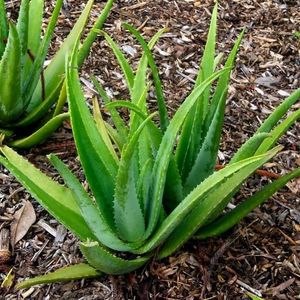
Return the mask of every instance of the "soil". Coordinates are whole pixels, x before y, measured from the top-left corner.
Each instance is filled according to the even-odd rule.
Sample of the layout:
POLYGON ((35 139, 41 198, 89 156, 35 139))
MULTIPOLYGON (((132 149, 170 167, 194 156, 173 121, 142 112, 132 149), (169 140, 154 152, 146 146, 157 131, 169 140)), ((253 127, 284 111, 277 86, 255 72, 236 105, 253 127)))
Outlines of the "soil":
MULTIPOLYGON (((169 258, 159 261, 152 261, 142 269, 124 276, 102 276, 96 279, 38 286, 17 292, 12 289, 1 289, 0 299, 198 299, 250 299, 249 292, 265 299, 300 299, 300 181, 296 179, 248 216, 229 232, 219 237, 202 241, 192 240, 169 258)), ((300 1, 269 0, 221 1, 219 3, 218 38, 217 51, 228 54, 238 34, 245 28, 245 33, 231 81, 218 164, 225 164, 242 143, 253 134, 259 125, 282 100, 300 85, 300 1)), ((161 27, 168 27, 169 31, 160 40, 154 50, 155 58, 160 71, 170 114, 174 112, 192 88, 205 42, 214 1, 204 0, 195 1, 157 0, 149 1, 117 0, 104 28, 121 46, 132 63, 136 65, 141 52, 135 40, 121 26, 123 22, 132 23, 148 39, 161 27)), ((2 280, 12 267, 15 282, 54 270, 64 265, 76 263, 83 260, 78 248, 77 239, 48 215, 4 168, 0 167, 0 229, 10 228, 14 214, 23 204, 24 200, 32 200, 37 220, 29 229, 27 233, 15 246, 10 260, 0 266, 0 275, 2 280)), ((126 99, 128 92, 115 58, 100 36, 82 70, 82 82, 88 97, 95 94, 91 87, 89 74, 95 74, 111 95, 119 99, 126 99)), ((51 152, 57 153, 79 177, 83 178, 73 141, 70 126, 66 123, 46 143, 23 153, 32 162, 50 176, 59 180, 57 173, 49 166, 46 155, 51 152)), ((300 166, 300 125, 298 121, 279 142, 285 149, 271 162, 264 166, 266 170, 281 175, 300 166)), ((80 13, 84 4, 82 0, 65 1, 51 49, 53 53, 80 13)), ((272 179, 256 174, 247 183, 232 202, 239 202, 272 179)), ((104 5, 105 1, 96 1, 90 23, 96 18, 104 5)), ((16 13, 19 1, 8 1, 7 5, 13 17, 16 13)), ((45 21, 48 17, 53 3, 48 0, 45 21)), ((150 104, 155 108, 155 100, 150 104)), ((300 107, 298 102, 293 109, 300 107)))

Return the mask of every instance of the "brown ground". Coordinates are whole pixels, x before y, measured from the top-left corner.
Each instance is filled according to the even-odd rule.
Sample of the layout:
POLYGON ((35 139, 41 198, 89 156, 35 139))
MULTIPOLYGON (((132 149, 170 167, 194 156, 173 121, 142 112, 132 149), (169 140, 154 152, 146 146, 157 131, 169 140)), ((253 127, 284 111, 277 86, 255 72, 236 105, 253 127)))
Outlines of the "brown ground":
MULTIPOLYGON (((19 292, 2 289, 0 299, 224 299, 250 299, 245 295, 249 291, 262 295, 266 299, 300 299, 300 184, 299 179, 291 184, 250 215, 230 232, 218 238, 204 241, 190 241, 185 247, 168 259, 152 262, 144 268, 129 275, 113 277, 106 276, 93 280, 85 280, 70 283, 46 285, 19 292)), ((218 50, 227 53, 238 33, 245 27, 246 31, 232 78, 219 163, 225 163, 234 151, 253 133, 259 124, 284 97, 284 93, 289 93, 299 86, 300 74, 299 38, 300 24, 300 1, 266 0, 220 1, 219 15, 218 50)), ((119 26, 125 21, 139 27, 145 37, 149 37, 160 28, 167 26, 170 30, 160 41, 154 52, 162 77, 171 114, 190 91, 206 37, 213 1, 206 0, 194 1, 175 1, 167 0, 141 1, 121 0, 117 2, 104 28, 128 51, 134 54, 131 60, 135 63, 139 52, 136 42, 119 26)), ((33 201, 37 219, 24 238, 16 245, 14 254, 6 265, 0 267, 2 279, 12 266, 16 281, 27 277, 47 272, 66 264, 80 262, 82 258, 77 246, 77 239, 67 232, 38 205, 33 201), (52 227, 52 234, 45 230, 45 223, 52 227)), ((87 73, 94 73, 117 98, 126 99, 127 92, 115 60, 103 40, 99 39, 84 68, 83 79, 88 80, 87 73)), ((55 176, 55 172, 49 168, 44 154, 51 152, 59 153, 77 174, 81 174, 72 141, 70 128, 66 125, 49 142, 24 154, 45 172, 55 176)), ((0 167, 0 228, 9 228, 14 212, 21 207, 21 200, 31 198, 9 173, 0 167)), ((299 122, 280 140, 286 149, 266 168, 270 171, 282 174, 300 165, 300 145, 299 140, 300 126, 299 122)), ((54 44, 54 48, 79 14, 83 0, 67 1, 54 44)), ((236 202, 270 180, 256 174, 237 197, 236 202)), ((104 2, 96 1, 93 17, 97 16, 104 2)), ((12 12, 16 12, 17 2, 7 2, 12 12)))

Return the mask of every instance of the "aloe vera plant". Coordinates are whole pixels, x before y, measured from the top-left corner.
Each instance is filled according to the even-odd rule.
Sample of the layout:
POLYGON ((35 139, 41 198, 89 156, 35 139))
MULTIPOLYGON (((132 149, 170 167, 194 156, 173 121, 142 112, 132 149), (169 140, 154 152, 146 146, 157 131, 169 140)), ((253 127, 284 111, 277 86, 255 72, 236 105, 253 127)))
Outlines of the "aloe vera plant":
POLYGON ((257 206, 266 200, 290 180, 300 175, 300 168, 281 177, 257 192, 227 213, 223 213, 224 209, 246 179, 257 169, 277 154, 283 147, 274 145, 282 135, 300 116, 300 108, 284 118, 285 114, 300 97, 300 88, 287 98, 265 121, 251 139, 240 148, 224 169, 214 171, 223 123, 226 98, 230 75, 243 33, 240 34, 223 68, 219 71, 215 70, 219 57, 215 55, 217 5, 213 12, 207 42, 194 89, 177 110, 172 119, 168 118, 161 82, 151 51, 164 30, 159 31, 148 44, 131 25, 124 25, 139 41, 144 51, 137 69, 133 71, 123 54, 110 36, 101 31, 117 58, 124 73, 129 89, 131 101, 111 101, 100 84, 94 79, 95 85, 111 117, 110 123, 103 119, 98 103, 94 100, 94 116, 90 114, 80 85, 78 71, 78 53, 76 44, 66 66, 66 83, 73 133, 81 163, 93 197, 88 193, 64 163, 53 154, 48 157, 64 180, 65 186, 52 180, 7 146, 1 146, 0 162, 14 174, 48 212, 80 238, 80 248, 88 263, 71 266, 19 283, 16 288, 24 288, 35 284, 98 276, 103 272, 110 274, 121 274, 130 272, 142 266, 152 257, 160 259, 171 254, 193 237, 201 239, 217 235, 231 228, 257 206), (149 113, 147 106, 147 96, 150 84, 147 79, 148 65, 151 71, 158 104, 158 113, 149 113), (118 113, 119 106, 130 110, 130 119, 126 124, 118 113), (130 259, 125 256, 120 257, 119 253, 131 253, 130 259), (152 119, 159 115, 159 125, 152 119), (216 81, 215 88, 210 88, 216 81))
MULTIPOLYGON (((54 56, 49 65, 44 69, 44 64, 63 0, 57 0, 48 25, 42 38, 42 27, 44 0, 21 0, 19 15, 16 26, 12 21, 7 19, 4 0, 0 0, 0 80, 1 84, 0 91, 0 131, 6 135, 6 143, 14 147, 27 148, 41 142, 57 129, 64 120, 69 117, 68 113, 61 113, 66 97, 64 81, 65 56, 73 47, 77 37, 82 31, 88 19, 94 0, 89 0, 73 28, 54 56)), ((92 43, 97 35, 92 29, 80 48, 79 57, 80 65, 88 53, 92 43)), ((109 0, 101 14, 94 24, 94 29, 100 29, 108 15, 114 0, 109 0)))

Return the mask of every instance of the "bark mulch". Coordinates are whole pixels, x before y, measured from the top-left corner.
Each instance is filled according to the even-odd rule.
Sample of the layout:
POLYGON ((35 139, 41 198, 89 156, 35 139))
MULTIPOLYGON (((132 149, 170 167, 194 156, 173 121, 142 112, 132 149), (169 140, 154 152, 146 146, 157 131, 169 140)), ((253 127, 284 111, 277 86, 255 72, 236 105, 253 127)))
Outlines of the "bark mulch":
MULTIPOLYGON (((1 289, 0 299, 190 299, 249 299, 248 292, 266 299, 300 299, 300 179, 292 182, 227 233, 217 238, 200 241, 192 240, 170 257, 161 261, 152 261, 142 269, 124 276, 103 276, 97 279, 39 286, 17 292, 12 289, 1 289)), ((246 33, 239 51, 236 67, 232 75, 219 160, 219 164, 224 164, 245 140, 251 136, 259 125, 278 104, 300 84, 300 1, 266 0, 222 1, 219 5, 218 51, 228 54, 238 33, 245 27, 246 33)), ((193 86, 204 44, 214 1, 205 0, 193 1, 154 0, 146 1, 121 0, 116 2, 109 18, 106 23, 105 28, 121 46, 132 63, 136 64, 140 55, 140 48, 135 41, 121 26, 123 22, 129 22, 139 29, 148 39, 160 28, 168 26, 169 30, 160 40, 154 50, 157 63, 160 70, 169 110, 171 115, 193 86)), ((15 246, 9 261, 0 265, 0 275, 2 279, 12 267, 16 281, 54 270, 64 265, 76 263, 83 260, 78 248, 77 239, 42 209, 8 172, 0 166, 0 229, 10 229, 16 212, 23 206, 24 201, 32 199, 36 220, 27 233, 15 246)), ((82 71, 82 81, 88 97, 93 95, 88 74, 94 74, 104 85, 109 94, 120 99, 126 99, 128 92, 116 61, 103 39, 99 37, 82 71)), ((50 176, 60 180, 56 172, 49 165, 45 155, 53 151, 64 159, 78 176, 84 180, 76 154, 69 124, 65 124, 47 143, 23 153, 33 163, 50 176)), ((285 148, 275 159, 264 167, 267 171, 281 175, 300 166, 299 122, 279 141, 285 148)), ((70 0, 65 2, 51 50, 56 48, 82 10, 84 0, 70 0)), ((237 203, 272 179, 256 174, 244 186, 232 203, 237 203)), ((17 12, 18 1, 8 1, 7 5, 13 17, 17 12)), ((96 1, 92 19, 98 15, 105 1, 96 1)), ((45 18, 49 17, 53 4, 48 0, 45 18)), ((150 104, 155 107, 154 99, 150 104)))

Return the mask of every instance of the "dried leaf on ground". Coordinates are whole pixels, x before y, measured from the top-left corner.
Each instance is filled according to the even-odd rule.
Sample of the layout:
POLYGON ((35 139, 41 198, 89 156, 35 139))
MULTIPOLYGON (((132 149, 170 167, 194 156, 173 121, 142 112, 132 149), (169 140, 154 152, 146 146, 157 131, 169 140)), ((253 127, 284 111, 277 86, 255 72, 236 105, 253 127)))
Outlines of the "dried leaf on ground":
POLYGON ((29 201, 24 201, 24 205, 17 211, 16 211, 14 215, 14 219, 11 225, 11 245, 13 249, 15 245, 15 244, 23 238, 28 231, 31 226, 36 220, 36 215, 34 209, 32 205, 29 201))

